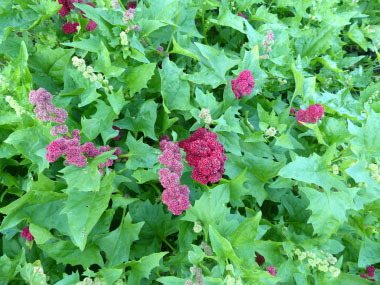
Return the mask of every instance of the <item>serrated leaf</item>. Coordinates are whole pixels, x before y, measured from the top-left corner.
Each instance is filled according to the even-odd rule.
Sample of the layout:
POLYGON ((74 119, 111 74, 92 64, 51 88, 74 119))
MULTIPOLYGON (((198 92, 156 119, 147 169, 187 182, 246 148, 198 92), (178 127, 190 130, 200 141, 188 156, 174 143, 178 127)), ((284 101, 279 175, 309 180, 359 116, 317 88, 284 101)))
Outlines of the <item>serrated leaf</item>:
POLYGON ((159 261, 160 263, 161 258, 167 254, 167 252, 162 252, 158 253, 154 253, 150 255, 142 257, 141 259, 137 261, 131 261, 124 264, 131 267, 131 269, 128 273, 128 279, 127 284, 130 285, 140 284, 141 279, 144 278, 148 278, 150 273, 155 267, 159 266, 159 261))
POLYGON ((106 255, 107 261, 105 266, 112 267, 118 265, 129 260, 130 248, 133 242, 138 239, 139 233, 144 223, 142 222, 135 224, 132 223, 132 220, 129 213, 124 217, 123 223, 117 228, 113 231, 102 236, 98 239, 95 242, 106 255))
POLYGON ((301 192, 304 193, 310 202, 308 209, 312 210, 312 214, 307 222, 313 224, 314 232, 315 233, 327 239, 333 234, 337 232, 338 228, 347 220, 346 211, 355 207, 353 200, 355 192, 349 194, 343 191, 335 192, 319 192, 318 190, 306 187, 300 187, 301 192))
POLYGON ((129 149, 128 156, 128 160, 126 166, 128 169, 135 170, 138 168, 152 168, 154 164, 158 162, 158 156, 161 152, 144 143, 141 138, 140 140, 136 141, 132 134, 128 133, 127 139, 126 143, 129 149))
POLYGON ((110 183, 115 174, 114 173, 103 179, 109 183, 103 183, 103 186, 99 192, 85 192, 75 189, 67 190, 68 198, 65 204, 65 207, 60 214, 66 214, 67 216, 69 226, 71 233, 71 237, 74 244, 79 247, 80 250, 83 251, 87 242, 88 236, 100 218, 107 207, 111 196, 111 192, 115 189, 111 187, 110 183))
POLYGON ((133 96, 144 88, 145 88, 149 87, 147 85, 148 81, 152 78, 156 65, 155 63, 147 63, 149 64, 144 64, 134 67, 131 68, 127 73, 125 81, 127 85, 127 86, 130 90, 130 96, 133 96))
POLYGON ((58 263, 69 264, 73 266, 77 265, 81 265, 86 268, 87 268, 94 264, 101 266, 104 264, 101 256, 98 247, 92 244, 88 245, 82 252, 73 244, 69 241, 64 241, 60 240, 60 241, 39 246, 47 255, 55 259, 58 263))
POLYGON ((162 67, 159 71, 161 79, 161 93, 163 98, 163 102, 165 110, 168 113, 173 110, 186 110, 190 109, 190 87, 188 82, 182 79, 183 74, 182 70, 178 68, 176 64, 167 58, 165 58, 162 63, 162 67))
POLYGON ((36 127, 31 127, 14 131, 4 142, 12 145, 22 154, 33 162, 37 164, 39 168, 39 173, 50 166, 45 157, 46 155, 46 147, 50 142, 49 128, 46 126, 34 126, 36 127), (29 140, 25 140, 26 137, 29 140))

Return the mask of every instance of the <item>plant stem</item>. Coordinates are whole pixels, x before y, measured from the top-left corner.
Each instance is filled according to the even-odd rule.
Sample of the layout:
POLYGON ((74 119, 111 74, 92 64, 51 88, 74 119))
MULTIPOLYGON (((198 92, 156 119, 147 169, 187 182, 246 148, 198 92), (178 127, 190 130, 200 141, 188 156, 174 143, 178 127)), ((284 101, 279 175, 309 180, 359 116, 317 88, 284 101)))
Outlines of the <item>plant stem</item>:
POLYGON ((126 9, 122 3, 121 0, 118 0, 118 2, 123 11, 126 11, 126 9))
POLYGON ((202 25, 203 29, 204 41, 206 45, 208 45, 207 36, 207 31, 206 29, 204 17, 205 13, 204 4, 203 0, 202 1, 202 25))
POLYGON ((158 187, 154 184, 150 184, 155 190, 160 197, 162 193, 161 192, 158 187))
POLYGON ((163 242, 173 251, 175 251, 174 247, 165 239, 163 239, 163 242))

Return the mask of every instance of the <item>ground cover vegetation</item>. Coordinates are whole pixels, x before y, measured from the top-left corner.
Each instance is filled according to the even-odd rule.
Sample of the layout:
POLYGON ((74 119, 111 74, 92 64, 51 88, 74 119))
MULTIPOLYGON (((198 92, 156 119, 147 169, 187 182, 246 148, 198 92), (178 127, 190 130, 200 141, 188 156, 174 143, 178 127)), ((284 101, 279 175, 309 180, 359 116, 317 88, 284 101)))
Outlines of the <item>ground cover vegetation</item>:
POLYGON ((7 284, 272 284, 370 284, 379 280, 380 249, 379 234, 380 206, 380 97, 380 27, 379 0, 341 0, 146 0, 134 2, 107 0, 1 0, 0 9, 0 284, 7 284))

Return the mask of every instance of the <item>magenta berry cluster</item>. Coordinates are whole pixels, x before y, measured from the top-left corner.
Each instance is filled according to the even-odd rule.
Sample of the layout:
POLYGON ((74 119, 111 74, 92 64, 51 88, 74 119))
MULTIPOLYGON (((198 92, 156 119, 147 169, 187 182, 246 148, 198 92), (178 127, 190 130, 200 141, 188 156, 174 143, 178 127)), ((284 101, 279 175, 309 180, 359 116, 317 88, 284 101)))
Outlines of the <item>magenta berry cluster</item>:
POLYGON ((47 121, 56 122, 60 124, 60 125, 52 127, 51 132, 52 136, 65 135, 68 131, 68 127, 63 124, 66 120, 68 114, 67 111, 61 108, 56 108, 52 102, 52 95, 48 91, 43 88, 39 88, 38 90, 34 90, 30 91, 29 96, 29 100, 31 104, 35 105, 34 111, 38 119, 45 122, 47 121))
MULTIPOLYGON (((101 146, 98 150, 92 142, 88 142, 82 145, 81 145, 80 141, 80 137, 79 130, 74 130, 71 134, 72 138, 65 136, 62 138, 58 138, 51 142, 46 148, 47 151, 46 156, 46 160, 51 163, 56 161, 62 156, 66 156, 64 164, 69 165, 75 165, 79 167, 84 167, 87 163, 87 157, 92 158, 110 150, 110 146, 101 146)), ((108 167, 113 165, 114 161, 112 159, 108 159, 105 163, 99 165, 99 173, 104 174, 102 168, 108 167)), ((121 155, 121 150, 117 147, 113 155, 121 155)))
POLYGON ((25 238, 29 241, 33 241, 34 239, 33 235, 31 234, 29 230, 29 226, 28 226, 24 228, 23 229, 21 233, 21 237, 24 238, 25 238))
POLYGON ((375 282, 376 280, 374 279, 375 275, 375 267, 373 266, 367 266, 366 269, 366 273, 359 274, 361 275, 359 276, 364 279, 369 279, 371 282, 375 282))
POLYGON ((189 165, 194 167, 192 171, 192 178, 202 184, 212 183, 216 183, 221 179, 224 172, 224 164, 227 158, 224 153, 223 145, 217 140, 217 134, 204 128, 200 128, 192 134, 189 138, 179 142, 179 146, 186 152, 186 160, 189 165))
POLYGON ((297 120, 299 125, 303 125, 302 124, 301 122, 314 124, 318 121, 323 117, 325 111, 324 107, 320 104, 312 104, 305 110, 299 109, 295 115, 295 117, 297 120))
POLYGON ((159 179, 161 184, 165 189, 162 194, 162 202, 168 206, 168 210, 172 212, 175 215, 179 215, 190 207, 189 195, 190 191, 186 185, 180 185, 180 180, 182 173, 184 167, 182 163, 182 158, 178 144, 171 141, 166 136, 161 138, 160 145, 160 149, 162 152, 158 159, 160 163, 168 168, 161 168, 159 171, 159 179))
MULTIPOLYGON (((75 9, 75 7, 72 3, 83 3, 83 1, 81 0, 58 0, 58 3, 62 5, 61 9, 59 10, 59 14, 61 17, 65 17, 69 14, 70 14, 71 10, 75 9)), ((62 25, 62 29, 65 34, 71 34, 77 32, 77 28, 80 24, 77 22, 71 23, 73 22, 68 22, 62 25)), ((89 31, 93 31, 97 26, 96 22, 92 20, 90 20, 86 26, 86 30, 89 31)), ((86 2, 86 4, 95 8, 96 7, 94 4, 90 2, 86 2)), ((86 17, 83 11, 80 11, 84 18, 86 18, 86 17)))
POLYGON ((245 96, 251 94, 252 90, 253 89, 255 84, 254 82, 254 78, 250 70, 243 70, 236 79, 232 79, 231 82, 232 89, 234 93, 236 98, 240 99, 244 94, 245 96))

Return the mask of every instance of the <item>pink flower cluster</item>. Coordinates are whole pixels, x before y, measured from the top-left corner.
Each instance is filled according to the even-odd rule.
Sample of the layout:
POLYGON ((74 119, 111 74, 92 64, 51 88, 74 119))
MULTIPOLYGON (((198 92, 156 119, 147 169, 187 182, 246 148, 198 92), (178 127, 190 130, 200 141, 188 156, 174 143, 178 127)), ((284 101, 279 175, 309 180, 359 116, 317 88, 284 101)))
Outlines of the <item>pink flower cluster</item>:
MULTIPOLYGON (((63 17, 67 16, 75 7, 72 3, 83 3, 83 1, 81 0, 58 0, 58 3, 62 5, 61 9, 59 11, 59 15, 63 17)), ((68 22, 62 25, 62 29, 65 34, 71 34, 77 32, 77 28, 80 24, 77 22, 71 23, 73 22, 68 22)), ((90 20, 86 26, 86 30, 89 31, 93 31, 97 26, 96 22, 92 20, 90 20)), ((94 4, 90 2, 86 2, 86 4, 95 8, 94 4)), ((80 11, 84 18, 86 18, 84 12, 80 11)))
POLYGON ((111 127, 115 130, 118 130, 118 134, 117 136, 112 139, 114 140, 120 140, 122 136, 122 131, 119 127, 115 126, 113 126, 111 127))
POLYGON ((29 242, 30 241, 34 240, 34 238, 32 234, 30 233, 29 228, 28 226, 26 227, 22 230, 21 235, 22 238, 26 238, 29 242))
POLYGON ((375 267, 373 266, 368 266, 366 269, 366 273, 364 273, 360 274, 360 277, 364 279, 368 279, 372 282, 375 282, 375 279, 372 278, 375 276, 375 267))
POLYGON ((247 16, 240 12, 238 12, 238 16, 242 17, 246 19, 247 19, 247 16))
MULTIPOLYGON (((261 266, 265 263, 265 259, 264 256, 263 256, 257 252, 255 252, 256 258, 255 257, 255 262, 260 266, 261 266)), ((273 276, 277 276, 276 270, 274 266, 266 266, 266 271, 273 276)))
POLYGON ((265 39, 262 44, 263 44, 264 52, 265 54, 259 58, 263 59, 268 59, 269 57, 269 53, 270 53, 272 49, 271 47, 274 43, 274 35, 272 31, 273 30, 268 30, 267 35, 266 33, 265 39))
POLYGON ((320 104, 313 104, 309 106, 307 110, 305 110, 299 109, 295 115, 295 117, 297 120, 299 125, 303 124, 299 122, 310 123, 314 124, 318 121, 323 117, 325 111, 324 107, 320 104))
POLYGON ((159 171, 159 179, 161 184, 165 189, 162 194, 162 199, 163 203, 167 205, 169 210, 175 215, 179 215, 190 207, 189 195, 190 191, 186 185, 180 185, 180 180, 182 173, 184 167, 182 163, 182 159, 178 144, 170 141, 168 137, 162 137, 160 143, 160 149, 162 152, 158 159, 160 163, 168 168, 161 168, 159 171))
POLYGON ((48 91, 43 88, 39 88, 38 90, 34 90, 30 91, 29 96, 29 100, 31 104, 35 105, 34 111, 38 119, 42 121, 47 121, 56 122, 64 125, 55 126, 51 129, 51 133, 53 136, 57 136, 60 134, 67 134, 68 130, 67 126, 63 124, 66 120, 68 114, 67 111, 61 108, 56 108, 52 102, 52 95, 48 91))
POLYGON ((127 3, 127 8, 130 9, 128 8, 136 9, 137 5, 137 2, 136 1, 132 1, 127 3))
MULTIPOLYGON (((110 151, 110 147, 106 146, 100 147, 99 151, 92 142, 88 142, 82 145, 81 145, 80 141, 80 137, 79 130, 75 130, 71 132, 72 138, 65 136, 62 138, 58 138, 51 142, 46 148, 47 151, 46 156, 46 160, 51 163, 56 161, 62 156, 67 156, 64 163, 67 165, 75 165, 79 167, 84 167, 87 163, 87 157, 93 158, 99 155, 104 152, 110 151)), ((102 168, 112 166, 114 162, 112 159, 108 159, 105 163, 99 165, 99 170, 102 175, 103 173, 102 168)), ((117 147, 113 155, 121 155, 121 150, 117 147)))
MULTIPOLYGON (((136 10, 133 8, 129 8, 124 12, 123 17, 123 21, 128 25, 125 32, 127 33, 131 30, 133 29, 137 32, 141 31, 140 30, 140 26, 136 25, 133 24, 133 21, 136 10)), ((137 6, 135 5, 134 5, 135 7, 137 6)), ((133 6, 132 4, 131 6, 133 6)))
POLYGON ((217 134, 204 128, 200 128, 192 134, 189 138, 179 142, 179 146, 186 152, 186 160, 189 165, 194 167, 192 171, 192 178, 202 184, 212 183, 216 183, 221 179, 224 172, 224 163, 227 158, 224 154, 224 149, 222 144, 217 139, 217 134))
POLYGON ((277 276, 276 271, 274 266, 267 266, 266 269, 267 272, 273 276, 277 277, 275 276, 277 276))
POLYGON ((249 95, 254 87, 255 83, 254 82, 254 78, 250 70, 243 70, 236 79, 232 79, 231 82, 232 89, 234 93, 236 98, 239 99, 244 95, 249 95))

